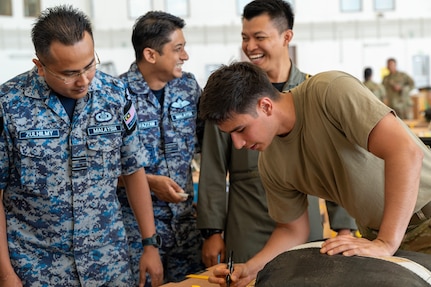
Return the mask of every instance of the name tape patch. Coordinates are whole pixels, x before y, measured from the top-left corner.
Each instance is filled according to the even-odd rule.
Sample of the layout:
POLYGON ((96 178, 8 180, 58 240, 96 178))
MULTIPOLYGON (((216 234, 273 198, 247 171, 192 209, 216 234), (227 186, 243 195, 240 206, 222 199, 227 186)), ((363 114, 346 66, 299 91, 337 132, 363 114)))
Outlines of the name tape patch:
POLYGON ((158 127, 158 120, 150 120, 152 121, 139 122, 138 127, 140 129, 145 129, 158 127))
POLYGON ((121 132, 121 125, 108 125, 106 126, 99 126, 91 127, 87 128, 88 135, 94 136, 95 135, 105 134, 109 134, 121 132))
POLYGON ((182 112, 179 113, 175 113, 171 115, 171 119, 174 121, 177 121, 182 120, 187 118, 191 118, 195 117, 196 113, 196 111, 192 111, 194 110, 190 111, 182 112))
POLYGON ((56 138, 60 137, 60 133, 58 129, 42 129, 40 130, 31 130, 23 131, 19 132, 19 139, 33 139, 52 138, 56 138))

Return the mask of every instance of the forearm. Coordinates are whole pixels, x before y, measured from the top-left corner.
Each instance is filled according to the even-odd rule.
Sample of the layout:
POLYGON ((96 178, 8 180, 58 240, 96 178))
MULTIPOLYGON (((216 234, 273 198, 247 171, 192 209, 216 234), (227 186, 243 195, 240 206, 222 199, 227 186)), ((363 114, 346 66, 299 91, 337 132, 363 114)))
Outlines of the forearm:
POLYGON ((298 245, 306 243, 309 233, 308 214, 306 211, 301 217, 288 224, 278 224, 263 249, 248 261, 245 264, 249 273, 254 278, 261 269, 270 261, 275 257, 280 254, 298 245))
POLYGON ((379 230, 378 239, 383 241, 389 247, 392 254, 397 250, 404 236, 414 209, 419 188, 420 176, 420 172, 422 164, 422 152, 411 151, 401 154, 396 158, 385 160, 385 206, 381 225, 379 230))
MULTIPOLYGON (((4 277, 13 272, 13 268, 11 264, 9 254, 7 240, 6 221, 2 199, 2 196, 1 196, 0 197, 0 279, 4 279, 4 277)), ((3 191, 0 191, 1 195, 3 191)))
POLYGON ((385 244, 386 253, 392 254, 398 249, 410 220, 413 213, 417 198, 419 187, 422 162, 424 156, 422 150, 415 142, 407 130, 407 127, 397 118, 392 113, 388 113, 385 117, 380 120, 370 133, 368 140, 368 150, 376 156, 380 158, 384 161, 384 206, 382 218, 377 239, 385 244))
POLYGON ((141 169, 136 172, 130 175, 123 176, 124 182, 125 183, 128 200, 131 207, 137 220, 140 231, 143 238, 151 237, 155 232, 154 216, 151 197, 147 180, 144 169, 141 169))
POLYGON ((157 175, 147 174, 146 173, 146 177, 149 187, 150 190, 155 188, 153 187, 156 186, 157 177, 158 177, 157 175))

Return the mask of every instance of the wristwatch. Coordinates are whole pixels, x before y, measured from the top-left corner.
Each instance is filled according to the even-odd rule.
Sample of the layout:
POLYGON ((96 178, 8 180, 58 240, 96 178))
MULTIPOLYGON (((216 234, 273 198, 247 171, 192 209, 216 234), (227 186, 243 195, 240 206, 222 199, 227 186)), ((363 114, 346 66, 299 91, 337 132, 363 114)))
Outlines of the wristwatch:
POLYGON ((201 234, 204 239, 206 239, 215 234, 219 234, 223 232, 223 230, 219 229, 201 229, 201 234))
POLYGON ((156 233, 151 237, 147 237, 149 238, 142 239, 142 245, 145 246, 153 245, 154 247, 159 248, 162 246, 162 240, 160 235, 156 233))

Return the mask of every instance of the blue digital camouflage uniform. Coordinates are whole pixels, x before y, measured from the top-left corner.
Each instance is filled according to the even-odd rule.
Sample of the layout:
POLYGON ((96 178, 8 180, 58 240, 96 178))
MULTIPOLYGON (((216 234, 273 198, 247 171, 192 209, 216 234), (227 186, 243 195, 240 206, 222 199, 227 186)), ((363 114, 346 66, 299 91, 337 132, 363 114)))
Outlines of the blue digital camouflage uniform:
POLYGON ((18 276, 22 279, 24 286, 125 286, 132 287, 128 247, 120 207, 116 193, 117 179, 120 174, 131 174, 144 165, 139 148, 137 133, 129 133, 124 116, 126 101, 124 84, 117 79, 97 71, 86 97, 77 100, 74 117, 72 123, 56 95, 34 69, 22 74, 0 86, 0 118, 3 124, 0 139, 0 188, 4 190, 3 202, 6 214, 8 243, 11 261, 18 276))
MULTIPOLYGON (((198 102, 201 92, 199 85, 192 74, 184 72, 182 77, 171 81, 165 86, 163 108, 150 89, 137 67, 136 63, 133 63, 128 72, 120 76, 127 85, 138 114, 138 129, 141 142, 149 157, 149 163, 145 168, 147 174, 162 175, 170 177, 190 195, 186 202, 176 203, 169 203, 160 200, 152 193, 153 206, 155 217, 156 229, 162 238, 162 246, 159 250, 164 268, 164 278, 166 282, 183 280, 185 275, 202 270, 204 266, 201 260, 201 254, 202 238, 196 226, 196 216, 193 204, 193 186, 191 164, 197 146, 196 127, 198 102)), ((137 281, 139 273, 138 268, 139 259, 143 249, 137 224, 129 207, 124 189, 120 188, 119 193, 119 198, 123 208, 124 220, 130 244, 134 275, 137 281)))

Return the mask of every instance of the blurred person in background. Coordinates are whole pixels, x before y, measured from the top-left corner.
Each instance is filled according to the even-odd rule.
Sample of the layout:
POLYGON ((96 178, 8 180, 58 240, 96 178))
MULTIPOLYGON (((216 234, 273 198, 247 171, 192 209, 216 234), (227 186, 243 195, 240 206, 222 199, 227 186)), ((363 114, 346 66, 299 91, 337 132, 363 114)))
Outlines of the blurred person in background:
POLYGON ((409 119, 412 115, 412 101, 410 96, 410 92, 414 89, 415 86, 414 81, 409 75, 403 72, 397 70, 397 61, 393 58, 389 58, 387 61, 387 67, 389 74, 384 77, 382 83, 386 89, 387 101, 388 106, 394 109, 398 116, 403 119, 409 119))
POLYGON ((373 81, 372 79, 373 75, 373 70, 369 67, 368 67, 364 69, 364 79, 363 84, 372 91, 375 96, 380 100, 386 104, 387 104, 385 87, 381 84, 373 81))

